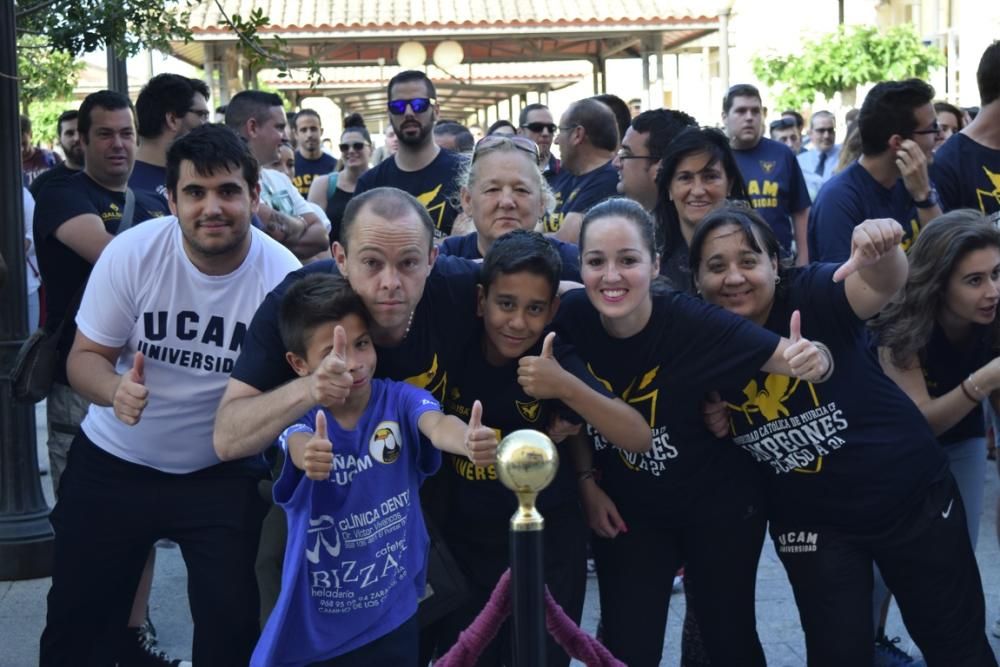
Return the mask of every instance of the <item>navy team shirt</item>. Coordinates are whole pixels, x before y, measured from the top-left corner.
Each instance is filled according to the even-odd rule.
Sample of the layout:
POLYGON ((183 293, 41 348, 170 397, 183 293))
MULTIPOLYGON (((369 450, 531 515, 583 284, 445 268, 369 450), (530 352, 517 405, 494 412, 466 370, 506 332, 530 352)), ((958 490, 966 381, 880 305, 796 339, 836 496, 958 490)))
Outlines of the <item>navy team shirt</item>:
POLYGON ((834 527, 855 532, 887 526, 947 470, 947 461, 921 412, 883 371, 869 342, 864 322, 856 316, 847 299, 843 283, 831 280, 837 264, 813 264, 789 272, 783 279, 765 327, 787 337, 791 312, 800 310, 803 337, 826 343, 835 359, 835 373, 826 383, 817 384, 759 371, 743 378, 740 389, 721 394, 729 405, 733 442, 769 473, 765 475, 770 519, 787 524, 834 527))
POLYGON ((620 509, 645 515, 684 519, 721 489, 748 482, 746 471, 754 472, 729 442, 715 438, 705 427, 702 416, 702 401, 708 392, 738 383, 765 364, 779 344, 779 337, 742 318, 679 292, 653 295, 653 313, 643 331, 624 339, 611 337, 601 324, 600 316, 582 289, 564 294, 554 325, 559 342, 571 343, 596 380, 643 415, 652 428, 652 449, 640 455, 617 448, 588 424, 587 431, 597 453, 594 461, 602 470, 601 484, 620 509))
POLYGON ((748 196, 754 208, 769 224, 785 250, 791 249, 794 238, 792 215, 809 207, 811 202, 806 184, 796 157, 788 147, 781 143, 764 137, 754 148, 747 150, 733 150, 734 156, 746 183, 748 196))
POLYGON ((962 133, 954 135, 937 150, 930 168, 931 178, 937 188, 942 208, 945 212, 959 208, 970 208, 981 211, 995 222, 1000 222, 1000 151, 982 145, 962 133))

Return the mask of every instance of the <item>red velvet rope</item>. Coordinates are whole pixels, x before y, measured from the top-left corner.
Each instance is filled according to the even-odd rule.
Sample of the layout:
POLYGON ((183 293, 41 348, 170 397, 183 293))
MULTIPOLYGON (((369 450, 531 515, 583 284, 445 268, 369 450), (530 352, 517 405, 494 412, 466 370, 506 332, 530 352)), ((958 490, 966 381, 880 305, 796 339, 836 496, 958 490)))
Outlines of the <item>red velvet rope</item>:
MULTIPOLYGON (((461 633, 454 646, 443 656, 434 663, 435 667, 466 667, 474 665, 511 612, 511 597, 510 593, 511 573, 509 568, 500 578, 486 605, 469 627, 461 633)), ((582 662, 589 667, 626 667, 624 663, 615 659, 601 643, 581 630, 566 614, 551 595, 546 587, 544 597, 546 612, 546 628, 558 644, 572 657, 582 662)))

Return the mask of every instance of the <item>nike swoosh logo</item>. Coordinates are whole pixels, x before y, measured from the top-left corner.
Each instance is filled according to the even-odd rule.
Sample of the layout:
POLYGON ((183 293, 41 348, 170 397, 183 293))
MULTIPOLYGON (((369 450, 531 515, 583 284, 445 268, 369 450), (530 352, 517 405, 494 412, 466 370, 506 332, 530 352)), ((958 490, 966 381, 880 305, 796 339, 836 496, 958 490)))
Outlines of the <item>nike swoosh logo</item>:
POLYGON ((949 518, 952 508, 954 500, 955 499, 952 499, 946 509, 941 514, 944 519, 945 519, 949 518))

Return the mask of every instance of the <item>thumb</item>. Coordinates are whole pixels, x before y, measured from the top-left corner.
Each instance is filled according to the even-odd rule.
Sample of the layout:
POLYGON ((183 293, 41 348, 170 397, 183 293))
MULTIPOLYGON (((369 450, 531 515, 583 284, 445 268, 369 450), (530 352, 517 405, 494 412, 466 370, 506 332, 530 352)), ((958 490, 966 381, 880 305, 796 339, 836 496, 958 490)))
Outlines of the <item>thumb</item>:
POLYGON ((708 393, 707 398, 711 403, 718 403, 723 401, 719 392, 713 390, 708 393))
POLYGON ((792 342, 797 342, 802 339, 801 332, 801 318, 799 310, 794 310, 791 316, 790 323, 790 333, 789 337, 792 342))
POLYGON ((134 357, 133 366, 131 372, 131 380, 136 383, 143 384, 144 382, 144 357, 143 353, 137 351, 134 357))
POLYGON ((469 428, 472 429, 480 428, 482 425, 482 405, 479 400, 475 400, 470 414, 470 418, 468 424, 469 428))
POLYGON ((855 257, 853 254, 849 259, 840 266, 835 272, 833 276, 833 282, 840 282, 856 271, 856 262, 855 257))
POLYGON ((544 339, 540 357, 546 358, 554 358, 553 347, 554 341, 556 336, 556 332, 550 332, 544 339))
POLYGON ((334 337, 332 352, 330 353, 342 360, 346 359, 346 333, 343 327, 339 325, 337 325, 334 330, 334 337))
POLYGON ((316 415, 314 435, 322 438, 323 439, 327 439, 327 425, 324 411, 320 410, 316 415))

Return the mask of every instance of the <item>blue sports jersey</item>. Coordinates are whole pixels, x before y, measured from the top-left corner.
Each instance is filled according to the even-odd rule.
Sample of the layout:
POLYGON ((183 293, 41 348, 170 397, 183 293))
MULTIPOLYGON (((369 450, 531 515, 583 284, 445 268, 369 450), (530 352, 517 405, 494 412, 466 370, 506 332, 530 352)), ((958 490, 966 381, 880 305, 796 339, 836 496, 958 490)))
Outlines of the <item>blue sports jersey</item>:
MULTIPOLYGON (((280 596, 264 628, 250 663, 256 667, 296 667, 332 658, 357 649, 391 632, 416 613, 419 598, 423 595, 429 542, 419 503, 419 485, 440 466, 440 453, 420 435, 417 423, 422 413, 441 410, 439 404, 426 392, 399 382, 373 380, 371 398, 356 428, 345 431, 327 411, 328 439, 333 443, 334 463, 329 480, 312 481, 287 458, 274 488, 274 499, 287 511, 288 533, 280 596)), ((314 433, 317 407, 284 432, 282 440, 297 432, 314 433)))

